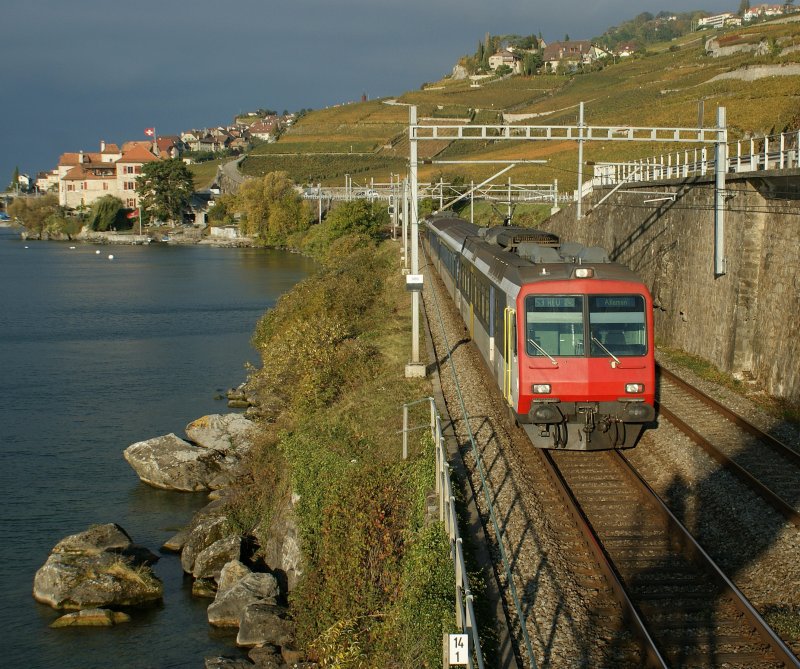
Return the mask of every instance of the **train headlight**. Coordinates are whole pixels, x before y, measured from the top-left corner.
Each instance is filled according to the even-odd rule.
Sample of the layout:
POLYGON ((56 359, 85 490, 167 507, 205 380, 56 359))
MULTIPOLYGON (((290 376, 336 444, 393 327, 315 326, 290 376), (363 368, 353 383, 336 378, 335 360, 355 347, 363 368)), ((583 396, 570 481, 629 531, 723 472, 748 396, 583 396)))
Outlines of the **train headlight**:
POLYGON ((633 394, 639 394, 643 393, 645 388, 644 384, 640 383, 628 383, 625 387, 626 393, 633 394))
POLYGON ((584 267, 582 268, 575 268, 575 278, 592 278, 594 275, 594 268, 589 268, 584 267))
POLYGON ((551 384, 533 384, 532 389, 533 394, 551 394, 551 384))

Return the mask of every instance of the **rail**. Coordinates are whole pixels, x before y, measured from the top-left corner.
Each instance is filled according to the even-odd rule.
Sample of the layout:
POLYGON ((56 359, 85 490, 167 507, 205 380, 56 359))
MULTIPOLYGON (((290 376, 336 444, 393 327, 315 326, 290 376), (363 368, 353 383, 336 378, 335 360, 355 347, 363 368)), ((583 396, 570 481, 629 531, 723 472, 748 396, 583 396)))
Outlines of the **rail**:
POLYGON ((449 540, 451 556, 454 562, 455 571, 456 613, 456 625, 461 632, 468 635, 469 649, 466 667, 484 669, 483 655, 480 645, 479 632, 474 610, 474 597, 471 590, 465 560, 462 540, 459 533, 457 512, 450 471, 440 415, 436 408, 434 398, 430 397, 403 405, 403 459, 407 458, 407 432, 428 427, 428 424, 408 428, 409 408, 426 401, 430 402, 431 420, 430 424, 431 434, 435 448, 436 470, 436 491, 439 503, 439 519, 443 524, 449 540))
MULTIPOLYGON (((627 162, 604 162, 595 164, 592 186, 606 186, 635 181, 641 182, 714 175, 715 169, 714 150, 708 146, 688 150, 679 151, 627 162)), ((780 169, 800 169, 800 130, 746 140, 741 140, 727 144, 725 171, 730 174, 780 169)))

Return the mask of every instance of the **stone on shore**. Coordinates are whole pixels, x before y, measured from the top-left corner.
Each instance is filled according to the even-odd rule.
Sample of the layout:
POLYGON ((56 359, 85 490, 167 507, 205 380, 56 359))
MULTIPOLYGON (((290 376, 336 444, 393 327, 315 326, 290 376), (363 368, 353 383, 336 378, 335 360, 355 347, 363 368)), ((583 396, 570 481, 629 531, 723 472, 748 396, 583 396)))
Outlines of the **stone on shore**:
POLYGON ((73 627, 111 627, 118 624, 130 621, 130 617, 127 613, 113 611, 101 608, 91 608, 82 610, 59 617, 54 622, 50 624, 50 628, 73 627))
POLYGON ((218 592, 214 601, 208 608, 208 622, 215 627, 239 627, 246 606, 257 603, 276 605, 280 593, 277 580, 272 574, 264 573, 250 573, 229 588, 218 592))
POLYGON ((294 623, 287 618, 287 612, 284 607, 265 603, 254 603, 245 607, 241 617, 240 625, 236 640, 237 645, 249 647, 267 644, 282 646, 292 641, 294 637, 295 629, 294 623))
POLYGON ((219 580, 222 568, 229 562, 240 559, 242 538, 236 534, 222 539, 218 540, 201 551, 195 559, 191 575, 198 579, 210 579, 219 580))
POLYGON ((196 557, 214 543, 231 535, 231 531, 228 525, 227 517, 223 512, 221 507, 217 502, 213 502, 194 514, 187 529, 187 535, 181 553, 181 566, 186 573, 193 574, 196 557))
POLYGON ((234 413, 214 414, 204 416, 193 421, 186 426, 186 434, 189 439, 204 448, 220 451, 226 454, 242 455, 251 449, 255 433, 256 425, 241 414, 234 413))
POLYGON ((190 492, 210 490, 209 482, 218 476, 221 470, 221 455, 218 451, 197 447, 178 437, 174 433, 135 443, 124 450, 124 457, 142 481, 158 488, 190 492))
POLYGON ((90 527, 87 531, 66 537, 56 545, 45 563, 34 576, 33 595, 36 600, 57 609, 85 609, 105 607, 134 606, 157 601, 163 597, 163 587, 161 582, 154 574, 149 566, 159 558, 146 549, 133 544, 126 532, 115 523, 90 527))

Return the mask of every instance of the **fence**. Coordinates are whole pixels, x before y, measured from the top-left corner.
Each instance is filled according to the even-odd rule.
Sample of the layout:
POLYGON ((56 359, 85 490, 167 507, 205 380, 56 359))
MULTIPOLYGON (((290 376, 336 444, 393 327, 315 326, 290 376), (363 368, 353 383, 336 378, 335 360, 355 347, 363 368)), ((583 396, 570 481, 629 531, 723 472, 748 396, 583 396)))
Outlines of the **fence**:
POLYGON ((441 421, 433 398, 429 397, 403 405, 403 459, 407 458, 408 452, 407 436, 410 431, 429 427, 435 448, 436 462, 436 490, 439 502, 439 520, 443 523, 449 539, 451 556, 455 565, 456 623, 459 630, 468 636, 470 646, 466 666, 484 669, 478 629, 464 556, 462 540, 459 533, 457 514, 441 421), (409 408, 426 401, 430 402, 431 420, 429 425, 408 427, 409 408))
MULTIPOLYGON (((593 186, 615 185, 627 181, 650 181, 697 176, 712 176, 715 171, 714 151, 707 146, 699 149, 680 151, 635 161, 616 163, 596 163, 594 171, 593 186)), ((739 141, 727 144, 726 173, 752 172, 766 170, 800 168, 800 130, 792 132, 739 141)))

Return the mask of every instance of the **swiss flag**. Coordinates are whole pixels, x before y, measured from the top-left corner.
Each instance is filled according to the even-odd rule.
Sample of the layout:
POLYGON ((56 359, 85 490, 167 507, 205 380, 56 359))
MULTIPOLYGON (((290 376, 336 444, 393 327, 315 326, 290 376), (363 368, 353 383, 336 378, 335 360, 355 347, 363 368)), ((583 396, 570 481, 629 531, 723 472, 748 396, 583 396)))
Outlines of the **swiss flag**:
POLYGON ((149 137, 153 137, 155 134, 155 128, 150 127, 152 128, 147 128, 144 130, 144 134, 149 137))
POLYGON ((129 219, 133 219, 137 218, 139 214, 139 210, 135 209, 127 214, 127 218, 129 219))

